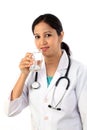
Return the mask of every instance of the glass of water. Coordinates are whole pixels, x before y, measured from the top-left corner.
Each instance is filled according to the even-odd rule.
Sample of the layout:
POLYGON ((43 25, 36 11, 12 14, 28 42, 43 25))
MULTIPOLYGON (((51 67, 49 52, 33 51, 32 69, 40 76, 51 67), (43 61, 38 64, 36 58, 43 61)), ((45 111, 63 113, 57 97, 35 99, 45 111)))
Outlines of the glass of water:
POLYGON ((33 52, 33 58, 34 60, 33 65, 30 66, 30 71, 37 71, 41 69, 42 57, 42 52, 40 51, 36 52, 33 52))

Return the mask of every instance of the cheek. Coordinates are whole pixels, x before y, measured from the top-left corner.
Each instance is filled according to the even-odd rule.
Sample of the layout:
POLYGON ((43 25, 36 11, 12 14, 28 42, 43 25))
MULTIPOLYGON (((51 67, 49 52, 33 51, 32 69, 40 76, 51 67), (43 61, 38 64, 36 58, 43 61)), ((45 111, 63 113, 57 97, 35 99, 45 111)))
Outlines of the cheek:
POLYGON ((58 41, 56 40, 51 41, 51 44, 50 44, 52 48, 57 49, 58 49, 59 45, 58 41))
POLYGON ((36 42, 35 40, 35 44, 38 49, 39 47, 39 42, 36 42))
POLYGON ((60 52, 61 48, 61 47, 59 43, 54 43, 51 48, 53 48, 51 49, 55 52, 60 52))

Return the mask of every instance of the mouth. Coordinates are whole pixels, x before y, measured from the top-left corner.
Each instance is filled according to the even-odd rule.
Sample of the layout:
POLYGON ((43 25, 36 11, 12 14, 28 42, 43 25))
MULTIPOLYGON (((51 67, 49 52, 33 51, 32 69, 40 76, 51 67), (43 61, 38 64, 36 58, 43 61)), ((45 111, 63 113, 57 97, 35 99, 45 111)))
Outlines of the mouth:
POLYGON ((47 47, 41 47, 42 52, 44 52, 48 50, 49 48, 49 46, 45 46, 47 47))

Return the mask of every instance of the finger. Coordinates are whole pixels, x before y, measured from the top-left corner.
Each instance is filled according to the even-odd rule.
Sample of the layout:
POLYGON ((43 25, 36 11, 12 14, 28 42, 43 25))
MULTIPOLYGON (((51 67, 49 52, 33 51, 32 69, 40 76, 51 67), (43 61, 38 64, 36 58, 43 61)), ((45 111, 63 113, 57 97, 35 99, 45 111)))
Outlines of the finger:
POLYGON ((33 63, 33 59, 26 60, 28 59, 25 58, 23 59, 22 59, 19 66, 24 68, 25 67, 30 67, 33 63))
POLYGON ((26 52, 25 57, 32 57, 33 54, 31 53, 27 53, 26 52))

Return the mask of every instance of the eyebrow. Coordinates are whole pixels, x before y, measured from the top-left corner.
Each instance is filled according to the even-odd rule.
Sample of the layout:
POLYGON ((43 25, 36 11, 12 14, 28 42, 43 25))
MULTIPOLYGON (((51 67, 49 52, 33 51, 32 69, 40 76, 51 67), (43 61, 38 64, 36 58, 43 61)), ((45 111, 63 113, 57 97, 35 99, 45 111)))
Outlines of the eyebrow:
MULTIPOLYGON (((44 34, 49 33, 53 33, 51 31, 48 31, 44 32, 44 34)), ((38 33, 34 33, 34 35, 40 35, 38 33)))

